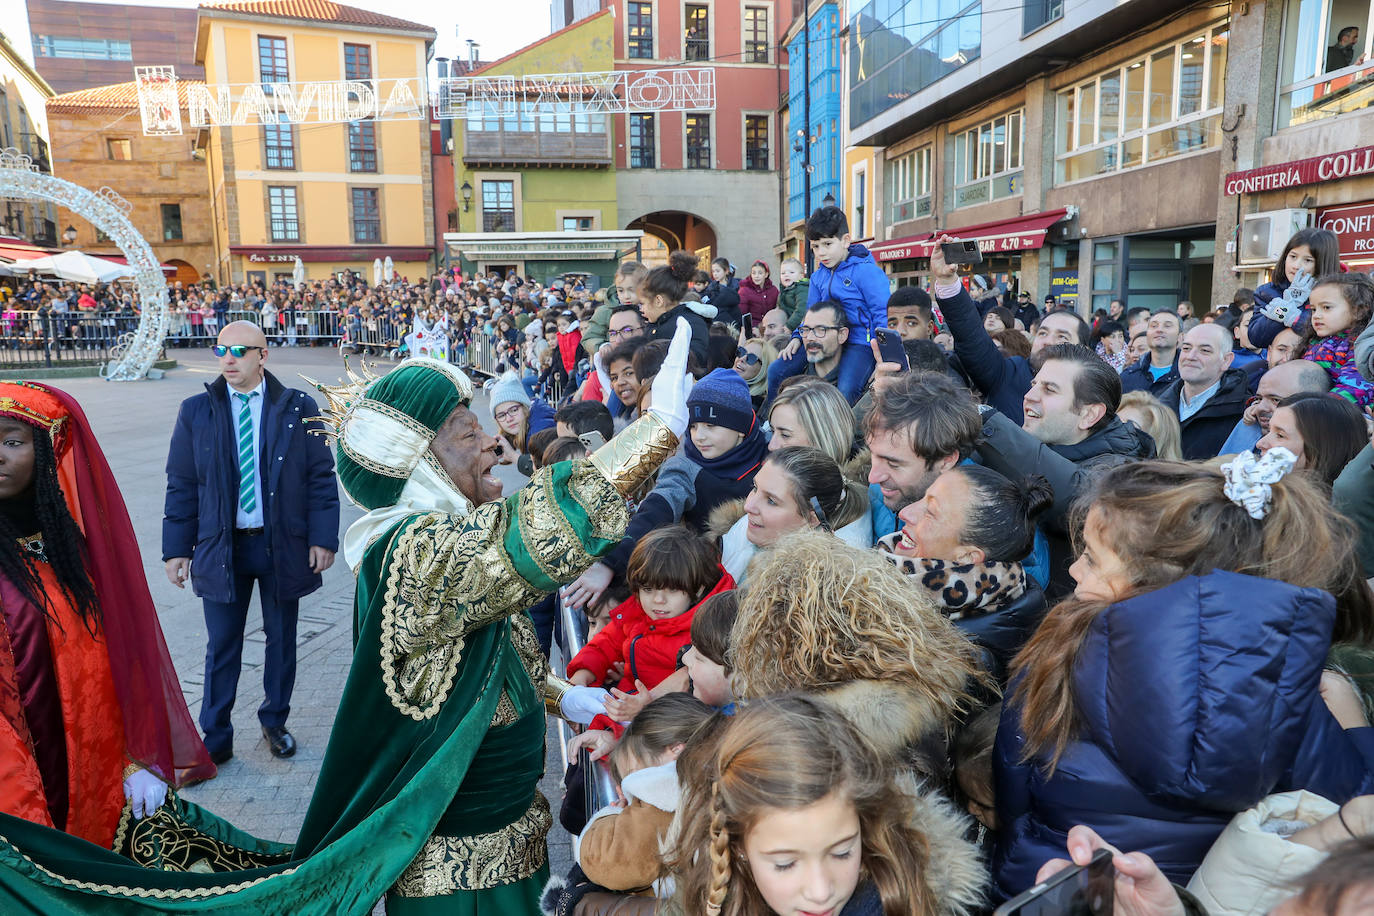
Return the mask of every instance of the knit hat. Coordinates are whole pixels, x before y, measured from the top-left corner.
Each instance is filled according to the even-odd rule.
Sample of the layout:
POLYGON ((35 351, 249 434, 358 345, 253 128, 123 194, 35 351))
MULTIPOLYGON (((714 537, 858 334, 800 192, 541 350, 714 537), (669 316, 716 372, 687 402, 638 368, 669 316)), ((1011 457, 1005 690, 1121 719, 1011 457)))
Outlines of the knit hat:
POLYGON ((687 400, 689 423, 703 422, 727 428, 747 435, 754 428, 756 421, 748 386, 739 374, 732 369, 718 367, 693 385, 687 400))
POLYGON ((531 407, 532 401, 520 378, 512 372, 501 377, 490 390, 489 403, 494 411, 500 404, 513 402, 527 407, 531 407))

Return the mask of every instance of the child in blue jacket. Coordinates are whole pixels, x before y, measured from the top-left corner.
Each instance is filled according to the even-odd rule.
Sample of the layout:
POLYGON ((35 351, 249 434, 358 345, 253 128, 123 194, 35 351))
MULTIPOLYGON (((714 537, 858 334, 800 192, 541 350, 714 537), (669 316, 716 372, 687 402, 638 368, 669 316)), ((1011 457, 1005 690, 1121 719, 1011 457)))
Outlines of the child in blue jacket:
MULTIPOLYGON (((875 363, 870 343, 874 329, 887 327, 887 303, 890 293, 889 279, 864 246, 852 243, 848 222, 842 210, 833 205, 815 210, 807 220, 806 235, 818 262, 811 276, 808 294, 808 307, 822 301, 833 300, 843 306, 850 331, 839 364, 838 388, 852 405, 859 400, 874 369, 875 363)), ((803 371, 806 365, 804 343, 798 331, 794 331, 792 341, 769 368, 768 403, 772 401, 782 380, 803 371)))

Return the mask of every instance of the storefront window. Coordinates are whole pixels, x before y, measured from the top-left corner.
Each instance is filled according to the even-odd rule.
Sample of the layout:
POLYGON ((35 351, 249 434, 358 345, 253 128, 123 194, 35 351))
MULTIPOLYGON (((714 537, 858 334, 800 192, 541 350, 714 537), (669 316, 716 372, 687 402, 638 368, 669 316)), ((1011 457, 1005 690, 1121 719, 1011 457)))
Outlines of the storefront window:
POLYGON ((1018 195, 1022 192, 1022 127, 1023 111, 1017 110, 957 134, 954 141, 954 209, 1018 195))
POLYGON ((1226 26, 1218 26, 1101 74, 1058 95, 1056 184, 1081 180, 1218 146, 1221 139, 1221 118, 1228 38, 1226 26))
POLYGON ((927 146, 888 161, 885 165, 885 177, 886 207, 889 225, 928 216, 931 212, 931 170, 932 148, 927 146))
POLYGON ((1374 99, 1374 66, 1370 66, 1371 0, 1289 0, 1284 13, 1284 28, 1279 80, 1281 84, 1276 127, 1281 128, 1367 107, 1374 99))
POLYGON ((850 125, 858 126, 981 56, 981 0, 871 0, 851 18, 849 41, 850 125))

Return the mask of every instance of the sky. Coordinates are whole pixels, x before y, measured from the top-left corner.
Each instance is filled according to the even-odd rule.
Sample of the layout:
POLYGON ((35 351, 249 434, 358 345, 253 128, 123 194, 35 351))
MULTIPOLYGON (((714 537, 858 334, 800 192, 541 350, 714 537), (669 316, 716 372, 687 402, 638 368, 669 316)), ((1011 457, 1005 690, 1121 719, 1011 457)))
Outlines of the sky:
MULTIPOLYGON (((550 30, 549 0, 412 0, 339 0, 348 4, 433 26, 437 33, 435 56, 450 57, 467 57, 466 40, 479 42, 482 61, 494 60, 548 34, 550 30)), ((17 49, 31 61, 32 51, 24 0, 0 0, 0 27, 17 49)), ((158 0, 152 3, 141 0, 123 0, 131 6, 168 6, 192 8, 198 5, 198 0, 158 0)))

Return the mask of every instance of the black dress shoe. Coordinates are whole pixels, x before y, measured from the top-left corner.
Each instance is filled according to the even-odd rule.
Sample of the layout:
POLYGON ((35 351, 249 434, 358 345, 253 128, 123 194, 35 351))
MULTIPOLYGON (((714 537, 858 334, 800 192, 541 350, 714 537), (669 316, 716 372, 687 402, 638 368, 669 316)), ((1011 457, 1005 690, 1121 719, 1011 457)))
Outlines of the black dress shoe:
POLYGON ((285 758, 293 756, 296 751, 296 743, 294 737, 283 727, 276 727, 262 726, 262 732, 268 742, 272 755, 279 758, 285 758))
POLYGON ((231 745, 217 751, 210 751, 210 760, 217 766, 221 765, 233 758, 233 751, 231 745))

